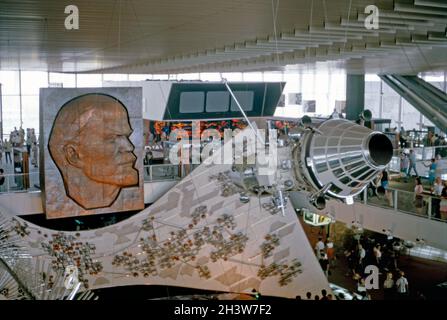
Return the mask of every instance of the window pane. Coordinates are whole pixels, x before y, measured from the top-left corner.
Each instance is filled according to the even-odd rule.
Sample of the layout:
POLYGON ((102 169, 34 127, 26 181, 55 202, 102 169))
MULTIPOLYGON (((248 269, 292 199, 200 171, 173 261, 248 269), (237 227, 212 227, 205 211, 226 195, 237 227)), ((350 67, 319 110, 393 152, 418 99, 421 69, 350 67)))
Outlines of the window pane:
POLYGON ((22 85, 21 89, 22 95, 39 95, 39 88, 48 88, 48 76, 47 72, 35 71, 21 71, 21 79, 22 85))
MULTIPOLYGON (((253 111, 254 94, 252 91, 235 91, 234 94, 239 103, 244 111, 253 111)), ((240 111, 234 99, 232 97, 231 102, 231 111, 240 111)))
POLYGON ((264 81, 267 82, 281 82, 282 80, 282 73, 280 72, 264 72, 264 81))
POLYGON ((415 129, 419 130, 420 114, 413 106, 404 99, 403 98, 402 107, 403 109, 402 114, 402 122, 403 122, 402 126, 403 126, 405 130, 415 129))
POLYGON ((304 75, 303 73, 303 81, 302 85, 303 93, 303 98, 307 100, 312 100, 314 97, 314 78, 315 80, 314 74, 305 73, 304 75))
POLYGON ((153 77, 154 80, 167 80, 169 79, 169 75, 167 74, 154 74, 153 77))
MULTIPOLYGON (((300 76, 298 73, 285 73, 284 76, 284 81, 286 81, 286 85, 283 92, 287 97, 287 93, 301 93, 301 89, 300 76)), ((290 104, 294 104, 296 101, 292 100, 292 101, 288 100, 287 102, 286 100, 286 105, 290 104)))
POLYGON ((75 74, 52 73, 51 73, 50 74, 50 85, 61 84, 62 84, 62 87, 67 88, 73 88, 76 86, 75 79, 75 74))
POLYGON ((99 74, 78 74, 77 77, 77 86, 78 88, 87 87, 102 87, 102 82, 101 75, 99 74))
POLYGON ((380 118, 380 94, 378 93, 374 94, 365 94, 365 109, 369 109, 372 113, 373 114, 373 118, 380 118))
POLYGON ((142 81, 150 79, 152 79, 152 75, 146 74, 129 74, 129 80, 132 81, 142 81))
POLYGON ((243 74, 243 77, 244 81, 249 82, 255 82, 257 81, 262 82, 263 80, 263 74, 260 72, 247 72, 243 74))
POLYGON ((384 119, 389 119, 391 120, 390 127, 395 127, 396 125, 396 121, 398 121, 399 117, 399 109, 400 99, 402 99, 398 96, 390 95, 385 95, 383 99, 383 112, 381 117, 384 119))
POLYGON ((19 85, 19 71, 0 71, 0 82, 2 85, 2 94, 5 95, 18 95, 20 94, 19 85))
POLYGON ((200 113, 204 111, 204 96, 205 98, 204 92, 182 92, 180 95, 180 102, 179 109, 180 113, 200 113))
POLYGON ((375 74, 365 74, 365 81, 368 82, 379 82, 382 80, 375 74))
POLYGON ((315 90, 318 97, 318 94, 326 94, 329 90, 329 73, 326 73, 320 72, 316 74, 315 79, 316 83, 315 90))
POLYGON ((228 111, 229 107, 229 96, 230 98, 229 92, 221 91, 214 91, 216 92, 210 91, 212 92, 207 92, 206 107, 206 112, 224 112, 228 111))
POLYGON ((203 81, 221 81, 221 78, 220 73, 214 72, 216 73, 200 73, 200 79, 203 81))
POLYGON ((200 74, 198 73, 189 73, 187 74, 178 74, 177 79, 178 80, 200 80, 200 74))
POLYGON ((425 81, 430 82, 443 82, 444 80, 444 75, 441 71, 440 73, 434 73, 427 75, 426 75, 422 77, 425 81))
POLYGON ((15 127, 20 128, 20 100, 19 96, 2 96, 3 122, 3 133, 9 140, 9 134, 15 127))
POLYGON ((232 73, 222 73, 222 77, 228 81, 230 82, 233 81, 233 82, 238 81, 242 81, 242 73, 238 72, 234 72, 232 73))
POLYGON ((331 85, 329 89, 331 95, 334 95, 335 100, 346 100, 346 75, 344 74, 331 74, 331 85))
POLYGON ((127 81, 127 74, 104 74, 103 76, 103 80, 106 81, 127 81))
POLYGON ((26 132, 26 128, 34 128, 36 133, 40 132, 39 131, 39 96, 22 96, 22 113, 23 127, 26 132))

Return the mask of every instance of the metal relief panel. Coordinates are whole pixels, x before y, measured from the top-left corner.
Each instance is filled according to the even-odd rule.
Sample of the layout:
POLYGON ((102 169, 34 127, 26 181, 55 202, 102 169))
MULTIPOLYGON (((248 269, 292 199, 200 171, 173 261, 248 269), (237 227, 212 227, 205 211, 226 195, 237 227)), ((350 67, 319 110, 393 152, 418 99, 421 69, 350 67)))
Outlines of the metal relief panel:
POLYGON ((143 172, 142 164, 143 150, 142 95, 141 88, 99 88, 65 89, 41 89, 41 152, 43 156, 44 170, 41 183, 45 197, 45 210, 47 218, 54 218, 144 209, 143 172))

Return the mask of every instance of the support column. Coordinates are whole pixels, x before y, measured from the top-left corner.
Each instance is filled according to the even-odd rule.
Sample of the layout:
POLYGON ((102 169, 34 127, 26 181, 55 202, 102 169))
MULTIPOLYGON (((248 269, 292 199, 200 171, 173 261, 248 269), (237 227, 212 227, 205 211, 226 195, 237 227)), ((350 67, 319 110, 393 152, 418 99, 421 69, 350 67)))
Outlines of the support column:
POLYGON ((346 88, 346 118, 349 120, 357 120, 359 115, 365 108, 364 104, 365 102, 365 75, 352 75, 348 74, 346 78, 347 79, 346 88))

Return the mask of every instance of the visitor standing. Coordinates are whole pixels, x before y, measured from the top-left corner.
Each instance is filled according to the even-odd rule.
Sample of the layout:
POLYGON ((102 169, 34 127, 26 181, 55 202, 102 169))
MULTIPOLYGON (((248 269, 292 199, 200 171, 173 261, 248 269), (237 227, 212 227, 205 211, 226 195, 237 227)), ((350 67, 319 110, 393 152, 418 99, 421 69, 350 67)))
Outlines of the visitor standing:
POLYGON ((416 213, 421 214, 424 206, 423 195, 423 191, 424 191, 421 180, 418 176, 418 178, 416 178, 416 183, 414 191, 414 204, 416 209, 416 213))
POLYGON ((407 175, 409 178, 411 175, 411 170, 413 169, 417 177, 419 176, 416 167, 416 155, 413 149, 410 150, 409 159, 409 167, 407 175))
POLYGON ((321 251, 325 252, 324 251, 325 249, 325 245, 323 241, 322 242, 322 237, 320 237, 319 236, 318 241, 315 246, 315 251, 318 259, 322 258, 321 257, 321 251))
POLYGON ((400 299, 404 299, 408 296, 409 290, 409 285, 408 281, 405 277, 404 274, 405 276, 404 272, 400 272, 400 276, 398 280, 396 282, 396 289, 398 296, 400 299))
POLYGON ((393 274, 390 272, 388 272, 387 275, 386 280, 385 280, 383 285, 384 289, 384 298, 385 300, 390 299, 393 297, 394 282, 393 278, 393 274))
POLYGON ((444 188, 442 181, 440 177, 437 177, 433 186, 431 190, 433 195, 432 202, 432 213, 433 217, 437 218, 441 218, 440 212, 441 200, 442 192, 444 188))
POLYGON ((401 177, 405 178, 404 179, 404 182, 407 182, 408 180, 409 159, 409 158, 406 153, 403 152, 401 155, 400 162, 400 167, 401 177))
POLYGON ((7 165, 8 161, 9 163, 13 163, 12 162, 11 154, 13 150, 12 143, 12 142, 5 139, 4 143, 5 153, 5 161, 7 165), (8 160, 9 158, 9 162, 8 160))

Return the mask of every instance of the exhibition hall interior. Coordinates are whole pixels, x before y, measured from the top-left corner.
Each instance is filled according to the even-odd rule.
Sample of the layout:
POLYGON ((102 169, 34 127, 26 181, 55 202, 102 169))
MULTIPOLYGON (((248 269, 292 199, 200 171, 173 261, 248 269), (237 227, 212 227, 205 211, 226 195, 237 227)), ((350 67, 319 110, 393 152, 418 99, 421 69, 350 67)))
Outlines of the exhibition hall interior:
POLYGON ((174 0, 14 1, 0 1, 0 300, 264 300, 269 301, 314 300, 447 300, 447 2, 443 0, 174 0))

